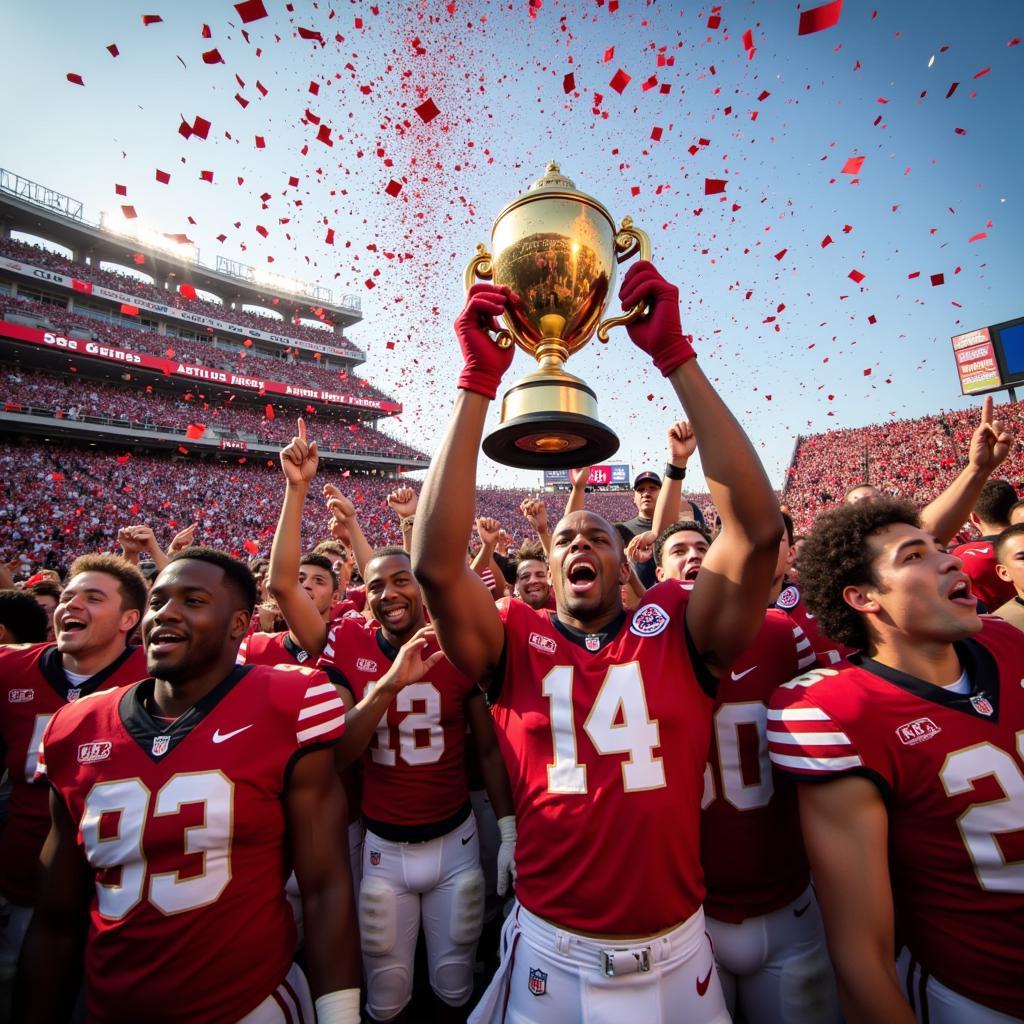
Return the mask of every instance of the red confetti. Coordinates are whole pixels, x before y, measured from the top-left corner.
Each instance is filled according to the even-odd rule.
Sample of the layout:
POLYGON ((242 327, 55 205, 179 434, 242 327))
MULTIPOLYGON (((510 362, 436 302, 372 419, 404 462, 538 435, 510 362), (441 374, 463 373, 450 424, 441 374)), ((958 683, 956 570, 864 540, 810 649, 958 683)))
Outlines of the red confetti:
POLYGON ((945 97, 946 99, 950 98, 954 94, 958 87, 959 83, 954 81, 949 88, 945 97))
POLYGON ((221 64, 225 63, 218 49, 214 48, 202 54, 202 59, 205 64, 210 65, 221 64))
POLYGON ((974 80, 980 79, 982 77, 990 73, 992 67, 987 67, 976 73, 973 77, 974 80))
POLYGON ((968 240, 969 244, 970 243, 983 239, 987 237, 987 232, 982 231, 971 236, 968 240))
POLYGON ((195 301, 197 297, 196 289, 191 284, 185 283, 179 284, 178 292, 183 298, 195 301))
POLYGON ((385 192, 393 197, 397 197, 401 191, 402 187, 402 184, 392 179, 385 188, 385 192))
POLYGON ((134 219, 138 216, 134 206, 128 205, 122 205, 121 209, 123 216, 127 219, 134 219))
POLYGON ((69 72, 66 76, 67 81, 80 86, 84 86, 84 82, 81 75, 77 73, 69 72))
POLYGON ((570 72, 564 76, 563 83, 563 89, 564 93, 568 94, 574 91, 576 87, 574 73, 570 72))
POLYGON ((202 139, 206 141, 211 126, 211 122, 201 116, 197 115, 191 127, 193 133, 202 139))
POLYGON ((155 175, 157 181, 163 184, 168 184, 170 180, 170 173, 157 169, 155 175))
POLYGON ((59 472, 51 472, 51 478, 53 482, 59 482, 64 480, 64 475, 59 472))
POLYGON ((325 124, 321 124, 317 134, 317 140, 330 147, 333 147, 333 142, 331 139, 331 132, 329 126, 325 124))
POLYGON ((872 368, 868 368, 863 371, 863 376, 868 377, 866 376, 871 376, 872 372, 872 368))
POLYGON ((930 275, 930 281, 932 286, 940 286, 944 284, 944 273, 938 273, 936 274, 930 275))
POLYGON ((603 63, 609 63, 614 57, 614 45, 605 50, 603 56, 603 63))
POLYGON ((265 139, 263 136, 256 135, 255 138, 255 144, 256 148, 261 149, 265 148, 266 144, 265 139))
POLYGON ((785 248, 774 254, 774 258, 778 261, 781 261, 789 250, 785 248))
POLYGON ((706 178, 704 192, 705 195, 710 195, 723 193, 726 189, 727 181, 722 179, 706 178))
POLYGON ((125 185, 119 184, 115 184, 115 193, 120 196, 125 197, 127 194, 127 190, 125 185))
POLYGON ((214 172, 210 170, 201 170, 200 177, 203 182, 213 183, 214 179, 214 172))
POLYGON ((833 240, 830 235, 826 234, 820 244, 821 248, 824 248, 831 244, 833 244, 833 240))
POLYGON ((204 39, 210 39, 212 36, 212 32, 209 25, 204 23, 201 29, 201 37, 204 39))
POLYGON ((325 240, 326 244, 333 245, 335 240, 334 230, 329 228, 326 233, 325 240))
POLYGON ((862 155, 857 157, 851 157, 847 159, 842 169, 841 173, 851 175, 855 175, 859 174, 866 158, 862 155))
POLYGON ((849 273, 848 277, 855 283, 859 283, 864 280, 865 276, 863 273, 855 269, 849 273))
POLYGON ((414 110, 424 123, 429 123, 440 113, 432 99, 428 98, 414 110))
POLYGON ((163 21, 161 16, 153 14, 142 15, 142 21, 145 27, 160 23, 163 21))
POLYGON ((127 464, 130 460, 130 454, 124 454, 126 455, 117 456, 116 461, 120 464, 127 464))
POLYGON ((275 419, 275 414, 274 409, 272 405, 268 403, 265 407, 265 418, 271 421, 275 419))
POLYGON ((656 126, 652 128, 651 137, 652 141, 661 141, 663 133, 663 129, 656 126))
POLYGON ((314 81, 311 81, 309 87, 309 92, 313 95, 318 95, 320 88, 319 84, 314 81))
POLYGON ((243 23, 247 24, 260 19, 267 17, 267 13, 262 0, 245 0, 234 5, 235 9, 238 13, 243 23))
POLYGON ((193 440, 201 438, 204 434, 206 430, 205 424, 193 423, 186 428, 185 434, 186 438, 193 440))
POLYGON ((1007 47, 1013 47, 1019 45, 1021 42, 1021 37, 1014 37, 1007 43, 1007 47))
POLYGON ((268 237, 268 230, 265 226, 261 225, 256 225, 255 229, 258 234, 265 238, 268 237))
POLYGON ((843 0, 834 0, 832 2, 801 12, 799 20, 798 35, 801 36, 811 34, 825 30, 834 26, 838 23, 841 13, 843 0))
POLYGON ((742 37, 742 45, 747 54, 748 59, 752 59, 756 51, 752 39, 752 30, 748 29, 744 33, 742 37))
POLYGON ((249 101, 240 94, 236 93, 235 99, 243 109, 249 105, 249 101))
POLYGON ((627 75, 620 67, 617 71, 610 83, 610 87, 621 95, 631 80, 631 76, 627 75))
POLYGON ((243 546, 247 552, 254 556, 258 554, 260 549, 258 543, 252 540, 244 540, 243 546))
POLYGON ((109 44, 106 48, 113 58, 119 57, 119 49, 116 44, 109 44))

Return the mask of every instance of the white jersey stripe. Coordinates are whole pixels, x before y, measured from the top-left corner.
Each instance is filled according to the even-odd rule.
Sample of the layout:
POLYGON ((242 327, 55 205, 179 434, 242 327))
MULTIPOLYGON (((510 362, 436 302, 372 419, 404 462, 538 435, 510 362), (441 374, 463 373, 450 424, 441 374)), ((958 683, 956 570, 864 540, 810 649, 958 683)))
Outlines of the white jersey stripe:
POLYGON ((330 694, 336 694, 336 690, 333 683, 326 683, 310 687, 305 691, 305 697, 308 698, 330 694))
POLYGON ((780 754, 770 751, 771 762, 781 767, 808 770, 822 772, 833 772, 862 766, 862 762, 859 756, 829 757, 822 758, 800 757, 780 754))
POLYGON ((344 723, 344 714, 340 716, 310 727, 304 730, 297 732, 296 737, 297 741, 301 743, 333 730, 344 723))
POLYGON ((774 721, 797 721, 801 720, 830 721, 829 715, 821 709, 812 707, 805 707, 801 708, 788 708, 780 710, 768 709, 768 719, 774 721))
MULTIPOLYGON (((343 709, 344 705, 341 699, 335 695, 332 699, 302 708, 298 716, 298 720, 301 721, 329 711, 343 709)), ((335 692, 332 684, 332 692, 335 692)))
POLYGON ((795 733, 779 732, 768 730, 767 735, 767 741, 781 744, 801 746, 852 746, 849 739, 844 732, 819 732, 795 733))

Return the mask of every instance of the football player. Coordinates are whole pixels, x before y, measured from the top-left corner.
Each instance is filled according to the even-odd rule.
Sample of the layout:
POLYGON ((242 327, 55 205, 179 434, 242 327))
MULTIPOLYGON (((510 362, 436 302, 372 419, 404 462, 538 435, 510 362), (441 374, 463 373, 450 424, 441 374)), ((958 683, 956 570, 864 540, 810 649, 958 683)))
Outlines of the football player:
POLYGON ((343 731, 343 704, 327 675, 306 667, 237 666, 235 658, 256 600, 256 583, 245 565, 220 552, 192 547, 173 557, 154 583, 142 625, 149 677, 127 688, 102 690, 59 710, 44 733, 39 770, 50 781, 52 828, 44 848, 37 910, 26 940, 16 988, 16 1019, 28 1022, 62 1020, 75 1001, 84 942, 87 1015, 94 1022, 276 1023, 303 1020, 348 1024, 359 1020, 358 941, 344 836, 345 798, 334 769, 333 745, 343 731), (309 981, 292 961, 295 932, 283 887, 292 866, 302 891, 309 981))
POLYGON ((7 902, 0 938, 0 979, 11 980, 34 904, 36 865, 50 826, 47 786, 34 784, 40 740, 47 725, 56 710, 100 689, 124 686, 146 676, 145 658, 142 649, 127 642, 136 630, 147 598, 146 583, 136 567, 117 555, 89 554, 74 561, 54 613, 56 642, 0 646, 0 733, 11 790, 7 819, 0 836, 0 893, 7 902))
POLYGON ((649 311, 628 328, 632 339, 669 380, 690 416, 723 525, 721 541, 709 552, 689 598, 674 582, 652 587, 634 613, 625 614, 620 589, 630 575, 621 537, 611 524, 592 512, 574 511, 554 529, 549 565, 558 609, 552 614, 513 600, 495 607, 462 559, 473 515, 476 463, 487 410, 513 354, 492 341, 497 316, 519 299, 505 287, 475 285, 455 325, 465 362, 449 430, 423 485, 412 556, 441 646, 456 665, 486 687, 513 788, 517 828, 517 905, 503 934, 502 965, 470 1020, 529 1022, 663 1021, 726 1022, 728 1016, 705 930, 699 844, 700 805, 717 678, 750 643, 763 618, 782 529, 776 498, 748 439, 697 365, 690 340, 681 333, 678 290, 645 261, 628 271, 619 295, 625 309, 644 301, 649 311))
POLYGON ((1019 631, 997 618, 979 618, 971 585, 960 560, 940 546, 909 504, 884 497, 827 512, 817 521, 801 555, 801 577, 808 604, 829 636, 864 653, 851 655, 848 665, 816 670, 783 685, 773 697, 769 715, 769 751, 774 765, 797 778, 804 839, 816 884, 847 1021, 944 1024, 994 1024, 1024 1018, 1024 868, 1021 843, 1024 824, 1024 650, 1019 631), (903 946, 897 964, 892 960, 897 936, 903 946))

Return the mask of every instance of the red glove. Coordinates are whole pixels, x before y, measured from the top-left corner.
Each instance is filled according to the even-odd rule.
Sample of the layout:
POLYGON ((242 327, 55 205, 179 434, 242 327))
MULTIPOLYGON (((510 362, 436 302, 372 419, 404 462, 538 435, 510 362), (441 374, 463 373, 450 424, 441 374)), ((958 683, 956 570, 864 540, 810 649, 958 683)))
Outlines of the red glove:
POLYGON ((632 324, 627 325, 627 330, 633 343, 652 357, 656 368, 667 377, 678 367, 696 355, 689 336, 683 335, 679 311, 679 293, 677 287, 666 281, 649 261, 640 261, 631 267, 624 278, 619 295, 624 310, 628 310, 645 299, 649 306, 649 312, 632 324))
POLYGON ((500 348, 488 332, 498 332, 501 328, 496 319, 512 298, 512 292, 505 286, 500 287, 489 284, 476 284, 469 291, 466 304, 455 323, 455 331, 466 363, 458 379, 459 388, 475 392, 493 400, 502 377, 511 363, 515 347, 500 348))

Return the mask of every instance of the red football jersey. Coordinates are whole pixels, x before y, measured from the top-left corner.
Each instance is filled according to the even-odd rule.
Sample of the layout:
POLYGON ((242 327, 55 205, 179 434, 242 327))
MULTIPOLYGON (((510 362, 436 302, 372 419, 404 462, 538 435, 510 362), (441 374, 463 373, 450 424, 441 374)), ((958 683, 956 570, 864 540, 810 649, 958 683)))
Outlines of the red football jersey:
POLYGON ((310 660, 309 654, 299 645, 292 640, 288 630, 276 633, 254 632, 245 636, 239 649, 236 661, 240 664, 247 664, 271 666, 282 665, 302 665, 310 660))
POLYGON ((703 670, 705 691, 693 666, 684 621, 687 592, 671 581, 652 587, 634 613, 624 612, 601 634, 581 635, 547 611, 535 611, 516 599, 498 602, 506 633, 503 674, 490 689, 497 734, 513 790, 517 822, 517 896, 528 910, 566 928, 611 935, 653 934, 689 918, 701 905, 705 891, 700 862, 700 803, 709 746, 714 680, 703 670))
POLYGON ((898 931, 910 951, 939 982, 979 1003, 1015 1018, 1024 1018, 1024 783, 1024 649, 1018 630, 1000 620, 986 618, 980 634, 955 645, 971 684, 970 693, 959 695, 859 656, 840 670, 817 670, 784 685, 774 695, 769 713, 769 750, 774 765, 801 778, 819 781, 849 773, 864 775, 879 787, 889 810, 889 858, 898 931))
MULTIPOLYGON (((444 658, 430 671, 430 677, 404 687, 391 703, 363 757, 362 811, 369 824, 376 822, 397 826, 419 826, 444 821, 459 812, 469 800, 464 764, 466 727, 465 701, 478 693, 477 685, 444 658)), ((332 627, 319 665, 335 670, 358 703, 385 673, 399 652, 386 640, 378 624, 348 616, 332 627)), ((435 640, 424 649, 424 658, 438 649, 435 640)))
POLYGON ((292 963, 296 929, 283 889, 290 870, 284 798, 294 760, 308 752, 334 743, 343 732, 343 703, 325 674, 301 667, 240 666, 196 705, 170 725, 152 718, 144 705, 154 686, 148 679, 126 690, 102 693, 59 711, 44 734, 40 767, 79 826, 78 842, 94 873, 95 886, 85 958, 88 1017, 95 1023, 188 1021, 200 1024, 238 1020, 260 1003, 283 980, 292 963))
POLYGON ((787 613, 802 630, 814 650, 818 665, 822 667, 829 667, 835 665, 855 651, 832 640, 820 630, 816 618, 807 608, 798 585, 790 584, 780 594, 775 603, 775 607, 787 613))
POLYGON ((64 671, 62 657, 55 644, 42 644, 0 646, 0 737, 5 751, 5 766, 12 785, 6 823, 0 836, 0 894, 20 906, 34 906, 36 865, 50 826, 47 786, 34 783, 39 747, 46 725, 57 710, 80 697, 103 689, 128 685, 146 677, 146 659, 141 647, 128 647, 114 662, 78 686, 72 685, 64 671))
POLYGON ((802 842, 795 784, 784 776, 774 781, 767 748, 767 706, 774 689, 815 664, 815 653, 800 627, 781 610, 770 609, 752 645, 722 675, 717 694, 701 821, 701 851, 706 887, 705 910, 710 917, 733 924, 771 912, 797 899, 809 884, 809 871, 802 842))
POLYGON ((963 571, 971 578, 973 595, 983 601, 988 611, 993 612, 1003 604, 1014 598, 1016 592, 1013 583, 999 578, 995 572, 996 561, 994 544, 989 539, 961 544, 954 548, 952 553, 963 562, 963 571))

